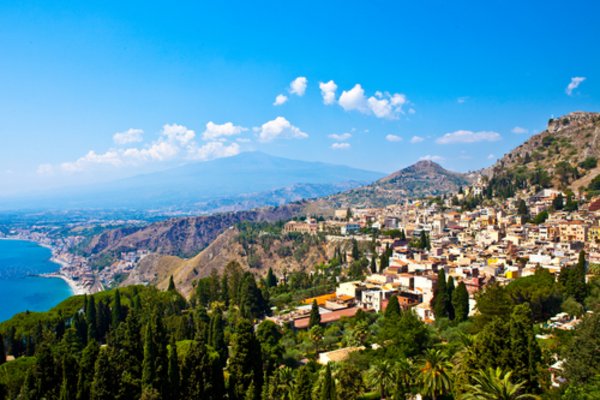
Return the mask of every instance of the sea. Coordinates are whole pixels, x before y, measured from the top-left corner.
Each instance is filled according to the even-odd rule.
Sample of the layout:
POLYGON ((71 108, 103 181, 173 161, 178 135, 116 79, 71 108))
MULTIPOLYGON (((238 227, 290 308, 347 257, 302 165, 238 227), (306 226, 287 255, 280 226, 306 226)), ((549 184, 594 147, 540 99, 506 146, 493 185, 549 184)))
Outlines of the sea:
POLYGON ((50 309, 72 295, 72 291, 66 282, 58 278, 46 278, 35 276, 35 274, 55 272, 61 267, 50 260, 52 255, 51 250, 30 241, 14 240, 0 240, 0 322, 8 319, 17 313, 27 311, 46 311, 50 309))

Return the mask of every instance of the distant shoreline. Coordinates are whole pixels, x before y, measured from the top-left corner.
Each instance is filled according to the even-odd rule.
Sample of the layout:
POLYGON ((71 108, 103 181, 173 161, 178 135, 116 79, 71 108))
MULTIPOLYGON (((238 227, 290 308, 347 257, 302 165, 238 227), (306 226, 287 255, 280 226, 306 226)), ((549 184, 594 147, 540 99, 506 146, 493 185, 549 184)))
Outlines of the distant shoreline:
POLYGON ((44 278, 62 279, 65 283, 66 282, 71 292, 72 296, 76 295, 89 294, 91 293, 89 289, 63 274, 62 275, 61 268, 69 266, 67 263, 55 257, 55 249, 50 245, 33 240, 24 238, 12 237, 0 237, 0 240, 6 240, 30 242, 42 247, 49 249, 51 252, 51 256, 48 261, 58 265, 58 268, 56 272, 37 274, 31 275, 44 278))

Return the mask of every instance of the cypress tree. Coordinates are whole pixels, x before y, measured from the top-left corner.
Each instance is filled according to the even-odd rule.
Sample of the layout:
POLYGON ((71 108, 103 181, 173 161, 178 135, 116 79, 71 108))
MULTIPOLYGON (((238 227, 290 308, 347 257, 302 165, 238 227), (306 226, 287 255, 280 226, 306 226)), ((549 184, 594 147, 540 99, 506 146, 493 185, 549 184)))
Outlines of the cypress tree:
POLYGON ((396 295, 394 295, 390 297, 390 298, 387 306, 384 315, 386 319, 396 319, 400 317, 400 308, 398 300, 396 295))
POLYGON ((224 326, 222 314, 220 310, 215 310, 211 317, 210 326, 210 330, 209 343, 213 349, 219 354, 219 358, 221 362, 222 367, 224 367, 226 363, 228 354, 228 349, 227 345, 225 341, 224 330, 224 326))
POLYGON ((77 400, 86 400, 90 398, 90 390, 94 374, 96 361, 100 349, 96 341, 92 339, 84 349, 81 356, 77 387, 77 400))
POLYGON ((452 301, 452 297, 455 290, 455 286, 454 279, 451 275, 448 280, 447 287, 447 298, 446 307, 448 316, 450 320, 454 320, 455 318, 455 312, 452 301))
POLYGON ((377 273, 377 269, 376 256, 373 254, 370 261, 370 268, 372 273, 377 273))
POLYGON ((97 313, 94 296, 90 296, 86 303, 85 315, 86 319, 88 337, 88 341, 93 339, 94 340, 98 340, 97 323, 97 313))
POLYGON ((169 351, 168 372, 168 377, 169 389, 167 393, 169 398, 173 400, 176 400, 180 398, 179 396, 180 376, 179 367, 176 344, 173 340, 170 345, 169 351))
POLYGON ((461 322, 467 320, 469 311, 469 295, 465 283, 461 281, 456 288, 453 293, 452 298, 452 304, 454 309, 456 321, 461 322))
POLYGON ((321 323, 321 318, 319 310, 319 307, 315 299, 311 305, 311 309, 309 321, 309 328, 311 328, 315 326, 319 326, 321 323))
POLYGON ((171 275, 169 279, 169 281, 167 291, 172 292, 172 291, 176 291, 176 287, 174 282, 173 275, 171 275))
POLYGON ((256 398, 262 392, 262 357, 260 344, 255 336, 252 325, 248 320, 241 320, 236 327, 236 331, 233 338, 231 356, 229 360, 228 367, 230 374, 229 382, 230 394, 233 399, 240 399, 244 397, 251 383, 255 384, 256 398))
POLYGON ((0 336, 0 365, 4 364, 6 361, 6 354, 4 340, 4 339, 1 333, 0 336))
POLYGON ((434 296, 431 302, 432 310, 436 319, 448 317, 447 307, 448 301, 447 285, 445 273, 444 269, 440 268, 438 271, 437 286, 434 292, 434 296))
POLYGON ((509 338, 511 358, 511 367, 514 372, 514 378, 517 382, 523 380, 527 382, 526 386, 531 390, 535 390, 538 388, 537 379, 537 372, 538 366, 541 360, 541 352, 536 340, 533 328, 533 322, 531 309, 528 303, 524 303, 516 306, 511 315, 509 325, 509 338))
POLYGON ((123 311, 121 303, 121 298, 119 289, 116 289, 114 294, 112 310, 111 309, 112 325, 113 329, 117 327, 118 325, 122 320, 124 314, 123 311))
POLYGON ((270 267, 269 267, 266 279, 266 286, 269 288, 276 287, 277 285, 277 279, 273 272, 272 268, 270 267))
POLYGON ((146 326, 144 341, 144 356, 142 366, 142 388, 153 388, 164 397, 168 388, 168 359, 165 342, 166 342, 166 337, 159 312, 155 310, 151 319, 146 326))
POLYGON ((320 400, 337 400, 335 382, 332 376, 330 364, 328 363, 325 370, 324 376, 324 380, 323 384, 321 388, 320 400))
POLYGON ((356 239, 352 239, 352 255, 353 261, 356 261, 360 259, 360 253, 357 240, 356 239))
POLYGON ((112 400, 116 398, 118 391, 119 376, 115 372, 115 368, 111 364, 111 353, 108 348, 101 350, 96 361, 95 369, 91 386, 90 397, 91 400, 112 400))
POLYGON ((293 391, 294 396, 293 397, 294 400, 312 400, 312 387, 311 376, 310 372, 306 366, 301 366, 297 371, 293 391))

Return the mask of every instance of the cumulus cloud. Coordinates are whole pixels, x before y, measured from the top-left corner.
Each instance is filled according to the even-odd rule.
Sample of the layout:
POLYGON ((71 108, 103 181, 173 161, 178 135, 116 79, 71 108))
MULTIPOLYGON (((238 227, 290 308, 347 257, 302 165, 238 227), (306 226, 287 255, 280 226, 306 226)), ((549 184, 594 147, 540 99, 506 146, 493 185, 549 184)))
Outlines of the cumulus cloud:
POLYGON ((201 137, 205 140, 213 140, 218 139, 223 137, 227 137, 237 135, 247 130, 247 128, 240 126, 236 126, 231 122, 227 122, 223 124, 217 124, 211 121, 206 124, 206 128, 201 137))
MULTIPOLYGON (((153 142, 137 147, 113 148, 103 152, 91 150, 74 161, 63 162, 57 165, 43 164, 38 167, 37 173, 41 175, 48 175, 58 172, 75 173, 101 167, 133 167, 152 162, 163 162, 173 160, 204 160, 235 155, 241 151, 238 143, 226 144, 222 138, 238 133, 245 129, 229 123, 219 125, 209 122, 204 136, 212 141, 199 145, 195 139, 195 132, 185 126, 176 124, 165 124, 158 138, 153 142)), ((118 140, 124 139, 122 135, 118 140)))
POLYGON ((334 140, 339 141, 343 141, 347 140, 352 137, 352 134, 350 133, 343 133, 341 134, 332 134, 328 135, 328 137, 334 140))
POLYGON ((445 160, 444 158, 438 155, 426 155, 419 158, 419 161, 427 161, 440 162, 445 160))
POLYGON ((338 87, 333 80, 326 82, 320 82, 319 85, 324 104, 329 105, 334 104, 336 100, 336 92, 338 87))
MULTIPOLYGON (((364 90, 360 84, 356 84, 352 89, 343 91, 338 101, 339 105, 346 111, 358 111, 365 114, 373 115, 379 118, 393 119, 397 119, 399 115, 404 113, 403 108, 408 102, 405 95, 397 93, 391 94, 387 92, 376 91, 374 95, 367 98, 364 90)), ((412 109, 411 113, 414 113, 414 109, 412 109)))
POLYGON ((140 142, 144 139, 142 138, 144 131, 140 129, 131 128, 126 131, 122 132, 118 132, 113 135, 113 139, 114 143, 118 145, 122 145, 132 143, 140 142))
POLYGON ((392 134, 387 134, 389 135, 386 135, 385 139, 390 142, 399 142, 403 140, 400 136, 392 134))
POLYGON ((501 139, 501 137, 499 133, 491 131, 477 131, 477 132, 466 130, 460 130, 453 132, 444 134, 444 135, 436 140, 436 143, 441 144, 464 143, 473 143, 486 141, 491 142, 497 141, 501 139))
POLYGON ((416 135, 411 138, 410 143, 414 144, 422 142, 425 140, 423 137, 417 136, 416 135))
POLYGON ((348 143, 342 142, 344 143, 333 143, 330 147, 334 150, 343 150, 348 149, 352 146, 348 143))
POLYGON ((218 158, 228 157, 236 155, 240 153, 240 147, 238 143, 232 143, 228 145, 224 143, 219 141, 213 142, 208 142, 197 148, 194 148, 190 155, 191 158, 197 160, 205 161, 213 159, 218 158))
POLYGON ((288 97, 282 94, 278 94, 280 95, 277 95, 273 104, 275 106, 279 106, 284 104, 288 101, 288 97))
POLYGON ((572 77, 570 82, 566 88, 565 91, 567 95, 571 96, 574 90, 579 87, 582 82, 586 80, 586 77, 572 77))
POLYGON ((530 131, 528 129, 518 126, 514 126, 516 127, 512 128, 511 132, 517 134, 526 134, 530 131))
POLYGON ((489 154, 487 157, 488 160, 492 160, 496 158, 497 157, 493 154, 489 154))
POLYGON ((286 119, 284 117, 278 116, 279 117, 265 123, 260 127, 254 128, 255 132, 257 132, 260 141, 265 142, 269 142, 278 138, 294 138, 303 139, 308 138, 308 134, 302 131, 297 127, 293 125, 286 119))
POLYGON ((308 82, 306 77, 297 77, 297 78, 293 80, 290 84, 289 92, 298 96, 303 96, 305 93, 307 86, 307 82, 308 82))

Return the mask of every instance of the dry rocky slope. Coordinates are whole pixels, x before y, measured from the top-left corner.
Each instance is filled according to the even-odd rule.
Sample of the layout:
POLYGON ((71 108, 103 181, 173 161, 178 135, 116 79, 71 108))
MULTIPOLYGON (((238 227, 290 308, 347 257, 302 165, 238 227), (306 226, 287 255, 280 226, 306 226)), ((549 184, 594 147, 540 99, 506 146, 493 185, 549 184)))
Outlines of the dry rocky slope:
POLYGON ((574 190, 587 186, 592 178, 600 173, 600 167, 589 169, 583 168, 579 165, 589 157, 600 158, 600 113, 584 112, 574 112, 563 116, 549 120, 547 129, 531 137, 521 145, 505 155, 489 168, 482 170, 484 174, 490 176, 498 176, 510 171, 532 171, 537 169, 545 171, 552 180, 552 187, 569 187, 574 190))
POLYGON ((274 236, 267 246, 255 244, 246 249, 240 242, 238 229, 231 227, 221 234, 206 248, 195 256, 187 259, 174 256, 155 254, 143 258, 138 266, 122 284, 122 286, 147 282, 153 284, 162 289, 167 287, 170 276, 172 275, 176 286, 182 295, 189 298, 193 292, 193 282, 199 278, 207 277, 213 270, 220 274, 228 262, 236 261, 244 268, 263 275, 269 266, 279 275, 286 271, 308 270, 320 263, 324 262, 333 255, 334 248, 313 237, 307 253, 300 253, 299 249, 302 245, 284 235, 274 236), (251 252, 253 266, 249 265, 251 252))

